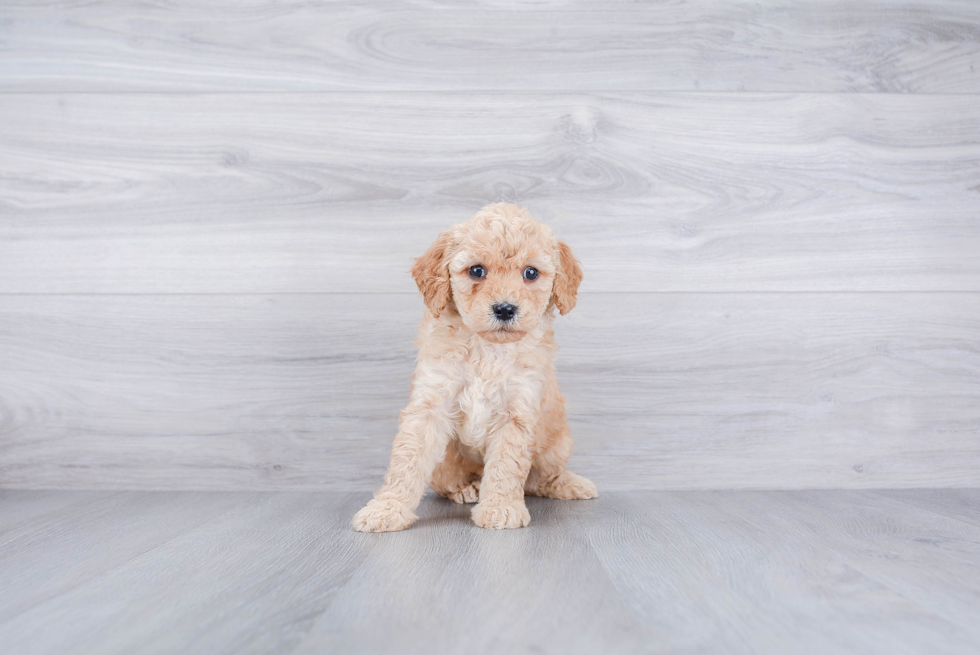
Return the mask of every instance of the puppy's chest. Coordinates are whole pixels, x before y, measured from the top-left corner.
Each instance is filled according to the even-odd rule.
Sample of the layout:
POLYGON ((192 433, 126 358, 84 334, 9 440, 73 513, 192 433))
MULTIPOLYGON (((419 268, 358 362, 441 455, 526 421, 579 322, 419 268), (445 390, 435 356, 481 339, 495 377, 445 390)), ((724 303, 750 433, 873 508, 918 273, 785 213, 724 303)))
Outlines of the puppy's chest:
POLYGON ((463 366, 462 387, 457 399, 459 421, 458 435, 461 443, 483 453, 488 434, 503 425, 520 406, 541 390, 536 378, 515 356, 514 352, 482 352, 476 351, 463 366))

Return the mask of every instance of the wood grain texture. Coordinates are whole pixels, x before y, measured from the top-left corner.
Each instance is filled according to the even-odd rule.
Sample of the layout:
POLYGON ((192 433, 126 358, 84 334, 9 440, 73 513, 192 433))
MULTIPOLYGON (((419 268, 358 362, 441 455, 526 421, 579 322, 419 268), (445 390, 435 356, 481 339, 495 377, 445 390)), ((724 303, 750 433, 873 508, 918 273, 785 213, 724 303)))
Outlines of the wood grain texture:
POLYGON ((872 653, 967 652, 977 644, 976 601, 964 595, 964 590, 977 589, 976 570, 967 573, 960 555, 949 550, 976 551, 970 537, 978 527, 949 521, 928 513, 909 514, 888 501, 859 492, 721 492, 617 495, 614 511, 597 512, 595 522, 588 526, 589 539, 622 596, 659 638, 654 652, 706 652, 731 652, 872 653), (938 611, 929 598, 949 600, 945 611, 938 611), (881 576, 882 567, 892 571, 892 576, 881 576), (921 573, 932 572, 931 582, 921 573))
MULTIPOLYGON (((905 487, 980 485, 980 447, 980 112, 980 9, 959 0, 608 2, 600 8, 581 0, 536 0, 532 3, 358 2, 95 2, 1 3, 0 23, 0 488, 368 489, 380 479, 412 367, 411 337, 421 308, 406 270, 439 231, 493 200, 524 203, 572 246, 587 272, 580 309, 560 325, 561 373, 579 442, 573 465, 604 488, 905 487)), ((111 508, 126 500, 96 494, 80 502, 32 501, 8 524, 10 544, 30 534, 33 516, 111 508)), ((975 520, 968 503, 939 498, 949 520, 975 520)), ((931 512, 927 493, 913 502, 886 496, 874 500, 931 512)), ((320 635, 333 644, 372 636, 353 629, 320 635)), ((169 527, 148 542, 128 541, 127 557, 173 535, 169 527)), ((573 555, 584 571, 598 570, 583 541, 573 555)), ((843 617, 836 601, 816 610, 843 617)), ((895 615, 912 610, 888 596, 895 615)), ((235 644, 265 643, 251 632, 235 644)), ((628 650, 633 622, 620 630, 628 650)), ((119 647, 137 635, 119 630, 119 647)))
POLYGON ((980 504, 980 489, 885 492, 845 491, 608 492, 589 502, 528 498, 532 524, 521 531, 486 531, 470 524, 467 508, 429 495, 420 508, 421 519, 408 531, 383 535, 354 533, 347 523, 367 493, 122 493, 77 497, 75 492, 2 492, 2 513, 40 524, 36 531, 0 546, 0 576, 16 571, 19 584, 3 588, 0 651, 14 653, 360 653, 712 653, 893 654, 975 653, 980 633, 979 525, 947 516, 965 501, 980 504), (922 498, 933 508, 915 507, 922 498))
POLYGON ((58 510, 78 511, 80 507, 94 501, 100 501, 118 492, 106 491, 75 491, 66 494, 48 493, 39 494, 32 491, 4 490, 0 492, 0 547, 24 535, 42 530, 49 519, 59 521, 65 519, 58 510))
POLYGON ((6 587, 3 604, 13 608, 0 617, 4 653, 88 653, 290 653, 314 620, 371 550, 371 544, 358 543, 350 536, 349 517, 364 500, 347 494, 123 494, 115 496, 116 510, 65 516, 48 530, 31 536, 35 544, 11 543, 0 552, 4 567, 21 566, 18 577, 26 586, 6 587), (135 543, 158 533, 169 533, 169 538, 133 552, 135 543), (180 527, 169 525, 170 515, 184 518, 180 527), (58 629, 38 630, 55 620, 58 629), (39 593, 57 583, 58 592, 39 593))
MULTIPOLYGON (((884 502, 879 494, 861 493, 849 498, 849 512, 841 513, 839 503, 828 495, 804 493, 789 497, 797 507, 805 507, 817 528, 805 533, 810 543, 821 540, 845 555, 855 568, 907 598, 913 598, 919 607, 957 626, 957 632, 969 635, 974 645, 980 644, 980 624, 976 620, 976 603, 978 591, 972 578, 977 572, 975 549, 977 525, 937 514, 931 510, 921 511, 900 502, 884 502), (937 548, 921 551, 915 547, 915 541, 932 542, 937 548), (866 546, 871 539, 879 545, 880 551, 872 553, 866 546), (964 602, 974 607, 962 606, 964 602)), ((765 504, 756 499, 756 509, 765 504)))
POLYGON ((916 493, 909 490, 879 490, 880 494, 898 501, 910 504, 942 515, 980 525, 980 503, 976 502, 975 494, 967 490, 938 490, 928 492, 916 493))
POLYGON ((475 528, 470 519, 470 507, 432 499, 421 508, 420 520, 409 530, 387 539, 371 535, 366 538, 376 542, 370 555, 313 626, 296 653, 385 653, 426 654, 434 652, 471 653, 535 653, 568 652, 556 645, 574 634, 571 653, 644 653, 649 631, 617 594, 576 519, 581 513, 591 517, 597 508, 590 501, 558 503, 528 499, 534 528, 499 532, 475 528))
POLYGON ((159 91, 488 90, 669 90, 972 93, 980 92, 980 15, 974 3, 951 0, 880 0, 856 3, 825 1, 720 2, 716 0, 645 3, 618 1, 597 7, 592 2, 558 0, 530 3, 414 2, 409 5, 380 0, 351 2, 206 2, 195 0, 161 4, 105 2, 4 3, 4 44, 0 54, 0 89, 11 91, 159 91))
MULTIPOLYGON (((6 541, 2 547, 4 564, 0 580, 5 592, 0 600, 0 623, 60 596, 66 592, 167 542, 188 530, 201 525, 249 499, 257 498, 256 494, 228 494, 209 498, 207 502, 201 502, 201 494, 111 494, 86 502, 65 507, 31 522, 30 529, 6 541), (72 552, 85 556, 71 557, 72 552)), ((16 504, 17 499, 7 499, 16 504)))
POLYGON ((0 103, 0 192, 0 293, 415 292, 406 269, 440 232, 492 200, 523 203, 571 244, 586 268, 585 291, 715 291, 980 290, 980 116, 973 96, 682 94, 562 95, 558 94, 400 94, 142 95, 8 95, 0 103))
MULTIPOLYGON (((601 489, 780 488, 977 486, 980 455, 980 293, 895 294, 584 294, 574 312, 558 321, 559 379, 568 398, 576 452, 570 467, 595 480, 601 489)), ((0 487, 191 489, 372 489, 380 482, 413 367, 412 338, 423 307, 418 297, 393 293, 258 296, 1 296, 0 314, 0 487)))

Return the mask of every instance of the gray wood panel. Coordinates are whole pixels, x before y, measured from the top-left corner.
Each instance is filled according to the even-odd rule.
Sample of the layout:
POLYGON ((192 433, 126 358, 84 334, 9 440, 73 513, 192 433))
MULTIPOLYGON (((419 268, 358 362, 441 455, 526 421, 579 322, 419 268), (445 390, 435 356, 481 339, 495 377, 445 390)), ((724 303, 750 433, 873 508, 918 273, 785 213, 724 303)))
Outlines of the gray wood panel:
MULTIPOLYGON (((569 401, 576 452, 571 467, 596 481, 601 489, 957 487, 980 485, 980 351, 980 293, 892 293, 888 294, 583 294, 575 311, 558 321, 559 377, 569 401)), ((372 489, 380 481, 413 366, 413 329, 423 310, 419 297, 397 293, 263 296, 0 296, 0 486, 11 488, 272 489, 372 489)))
POLYGON ((852 491, 607 492, 595 500, 574 502, 529 498, 532 525, 516 531, 486 531, 470 524, 467 507, 429 496, 422 502, 419 521, 406 532, 377 535, 354 533, 348 520, 369 493, 124 493, 76 498, 74 492, 0 492, 4 514, 41 524, 36 532, 0 545, 0 576, 19 580, 0 597, 0 651, 12 653, 401 653, 717 653, 888 654, 974 653, 980 636, 980 571, 980 525, 948 517, 963 502, 980 504, 980 490, 904 490, 900 501, 891 493, 852 491), (932 508, 916 507, 920 497, 932 508))
MULTIPOLYGON (((877 582, 894 590, 906 598, 914 598, 917 605, 932 614, 956 625, 962 633, 969 634, 975 647, 980 643, 980 623, 976 619, 978 591, 973 577, 977 574, 976 525, 937 514, 930 510, 918 510, 905 503, 883 500, 880 494, 861 493, 848 497, 849 512, 840 512, 841 503, 830 494, 804 493, 788 496, 795 507, 804 508, 813 521, 809 530, 799 530, 803 543, 823 542, 845 555, 852 566, 877 582), (939 548, 921 551, 915 547, 915 541, 933 541, 939 548), (872 539, 878 546, 877 552, 869 552, 867 545, 872 539)), ((747 511, 765 510, 770 504, 756 496, 747 511)), ((775 527, 796 528, 781 520, 775 527)), ((780 519, 787 515, 779 512, 780 519)))
POLYGON ((27 490, 0 490, 0 547, 21 536, 43 530, 50 519, 60 521, 64 519, 59 510, 75 512, 81 507, 95 501, 100 501, 117 493, 109 491, 75 491, 63 494, 40 494, 27 490))
POLYGON ((436 652, 469 653, 633 653, 644 652, 651 633, 616 591, 582 528, 598 509, 591 501, 558 503, 529 501, 533 528, 500 533, 476 529, 470 520, 470 507, 448 502, 426 502, 419 520, 411 529, 390 539, 373 535, 373 551, 316 622, 296 653, 399 653, 421 655, 436 652), (564 635, 575 635, 568 648, 555 648, 564 635))
MULTIPOLYGON (((30 529, 4 542, 2 549, 3 568, 0 572, 0 585, 5 591, 0 600, 0 624, 62 595, 69 591, 166 543, 190 530, 205 524, 211 527, 210 521, 236 507, 259 498, 258 494, 234 494, 214 495, 202 502, 202 494, 180 493, 168 495, 131 493, 107 495, 65 507, 30 522, 30 529)), ((17 505, 18 499, 7 497, 6 501, 17 505)))
POLYGON ((116 507, 62 516, 50 529, 31 536, 31 543, 13 542, 0 550, 3 571, 18 567, 17 586, 5 586, 0 626, 0 651, 14 653, 289 653, 373 546, 351 538, 350 518, 364 500, 352 494, 212 494, 192 493, 142 494, 129 492, 114 497, 116 507), (147 546, 142 544, 162 534, 170 537, 147 546), (181 525, 170 525, 173 517, 183 520, 181 525))
MULTIPOLYGON (((573 466, 606 488, 967 487, 980 484, 980 363, 976 347, 980 318, 980 8, 958 0, 608 2, 600 8, 581 0, 542 0, 532 3, 358 2, 0 2, 0 488, 369 489, 380 479, 412 367, 412 334, 421 306, 406 270, 439 231, 494 200, 524 203, 572 245, 587 271, 580 308, 560 324, 563 379, 579 444, 573 466)), ((98 494, 69 505, 26 502, 22 516, 92 511, 126 501, 98 494)), ((1 544, 29 535, 33 523, 0 513, 1 544)), ((949 520, 976 520, 967 501, 938 500, 949 520)), ((877 498, 928 512, 935 497, 877 498)), ((598 570, 584 542, 575 542, 576 567, 598 570)), ((870 564, 868 576, 886 585, 891 570, 870 564)), ((355 629, 325 640, 369 638, 355 629)))
POLYGON ((143 95, 7 95, 0 101, 0 293, 133 293, 415 291, 406 270, 441 230, 471 215, 487 201, 522 202, 568 241, 584 264, 586 291, 980 290, 980 116, 974 96, 679 94, 572 95, 566 94, 393 94, 143 95))
POLYGON ((882 490, 877 492, 884 496, 947 516, 972 523, 980 527, 980 504, 969 490, 955 490, 937 489, 926 492, 907 490, 882 490))
POLYGON ((975 566, 969 571, 957 552, 976 553, 975 525, 946 521, 931 513, 910 514, 887 500, 852 491, 723 493, 633 493, 619 495, 588 527, 589 538, 617 588, 643 620, 661 638, 654 652, 699 652, 708 644, 715 645, 711 652, 902 653, 970 651, 978 644, 975 566), (931 599, 946 599, 947 608, 936 608, 931 599), (880 574, 884 567, 894 572, 889 578, 880 574), (964 597, 963 590, 972 590, 974 598, 964 597))
POLYGON ((720 2, 716 0, 645 3, 620 1, 598 5, 580 0, 525 3, 359 2, 190 2, 4 3, 4 46, 0 53, 0 89, 23 91, 121 91, 254 90, 271 91, 352 90, 672 90, 969 93, 980 92, 980 13, 972 1, 926 0, 720 2))

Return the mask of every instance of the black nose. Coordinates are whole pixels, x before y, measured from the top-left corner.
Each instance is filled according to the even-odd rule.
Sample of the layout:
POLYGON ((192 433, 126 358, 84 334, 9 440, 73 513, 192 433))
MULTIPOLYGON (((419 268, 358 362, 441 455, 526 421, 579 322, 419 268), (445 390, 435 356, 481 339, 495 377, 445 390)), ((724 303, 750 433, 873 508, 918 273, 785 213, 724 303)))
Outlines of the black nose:
POLYGON ((492 308, 496 318, 502 321, 509 321, 513 319, 517 312, 517 307, 507 303, 499 303, 492 306, 492 308))

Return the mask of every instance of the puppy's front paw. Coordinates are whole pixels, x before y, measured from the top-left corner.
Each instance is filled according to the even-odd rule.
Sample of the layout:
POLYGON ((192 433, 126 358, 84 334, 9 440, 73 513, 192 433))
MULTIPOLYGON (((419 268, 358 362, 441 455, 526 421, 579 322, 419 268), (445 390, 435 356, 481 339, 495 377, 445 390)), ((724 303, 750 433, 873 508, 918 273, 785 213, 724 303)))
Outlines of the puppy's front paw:
POLYGON ((478 526, 491 529, 513 529, 527 526, 530 522, 530 515, 523 500, 510 503, 493 503, 485 501, 479 503, 472 509, 472 520, 478 526))
POLYGON ((418 518, 405 505, 393 499, 373 499, 357 513, 353 520, 353 526, 356 531, 363 532, 380 532, 399 531, 407 528, 418 518))

